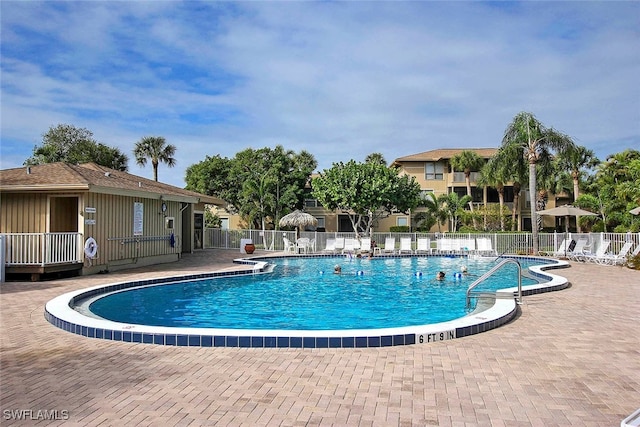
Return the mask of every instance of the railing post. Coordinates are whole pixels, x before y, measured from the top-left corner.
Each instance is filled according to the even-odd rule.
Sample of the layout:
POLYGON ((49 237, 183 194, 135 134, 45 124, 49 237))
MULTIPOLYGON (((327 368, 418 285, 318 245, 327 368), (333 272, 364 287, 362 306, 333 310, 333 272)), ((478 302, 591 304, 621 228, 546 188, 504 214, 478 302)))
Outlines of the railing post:
POLYGON ((45 266, 46 248, 46 233, 42 233, 41 236, 41 255, 40 264, 43 268, 45 266))
POLYGON ((4 283, 5 281, 5 256, 6 252, 5 249, 6 249, 5 245, 6 237, 8 237, 4 235, 0 235, 0 283, 4 283))

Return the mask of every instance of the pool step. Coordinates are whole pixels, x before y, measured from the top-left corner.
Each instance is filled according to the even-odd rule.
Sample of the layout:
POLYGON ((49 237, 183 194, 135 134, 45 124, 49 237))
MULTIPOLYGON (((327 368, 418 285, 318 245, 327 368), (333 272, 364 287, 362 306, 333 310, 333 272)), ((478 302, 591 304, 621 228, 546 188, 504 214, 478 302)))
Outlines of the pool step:
POLYGON ((504 299, 512 299, 516 297, 513 293, 500 293, 492 292, 484 291, 486 292, 478 291, 472 291, 469 293, 469 297, 481 298, 504 299))

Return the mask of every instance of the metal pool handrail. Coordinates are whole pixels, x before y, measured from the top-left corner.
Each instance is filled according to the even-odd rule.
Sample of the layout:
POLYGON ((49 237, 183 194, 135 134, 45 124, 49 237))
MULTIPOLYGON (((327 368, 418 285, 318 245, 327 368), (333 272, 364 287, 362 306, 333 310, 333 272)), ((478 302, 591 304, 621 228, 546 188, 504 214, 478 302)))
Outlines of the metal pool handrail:
POLYGON ((512 263, 516 264, 518 269, 518 282, 517 303, 520 304, 522 303, 522 268, 520 264, 516 259, 508 258, 503 260, 498 264, 493 267, 472 283, 467 290, 466 295, 466 307, 469 308, 470 307, 471 293, 474 288, 479 284, 495 273, 499 269, 505 265, 505 264, 512 263))

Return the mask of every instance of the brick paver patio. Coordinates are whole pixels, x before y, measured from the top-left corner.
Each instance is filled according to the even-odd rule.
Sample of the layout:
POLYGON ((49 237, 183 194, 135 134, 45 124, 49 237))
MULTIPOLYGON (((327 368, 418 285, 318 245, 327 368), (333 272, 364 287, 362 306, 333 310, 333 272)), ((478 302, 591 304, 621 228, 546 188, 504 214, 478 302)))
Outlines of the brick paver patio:
POLYGON ((52 326, 43 318, 44 303, 61 293, 94 285, 136 278, 229 268, 236 251, 208 250, 189 255, 176 263, 108 274, 38 283, 14 282, 0 284, 1 335, 0 420, 1 425, 180 425, 313 426, 317 425, 410 426, 615 426, 640 406, 640 272, 624 268, 577 264, 558 272, 571 280, 572 287, 563 291, 526 297, 517 320, 492 331, 460 339, 420 345, 367 349, 256 349, 169 347, 106 341, 70 334, 52 326), (57 421, 36 420, 48 417, 69 418, 57 421), (30 419, 16 422, 17 414, 30 419))

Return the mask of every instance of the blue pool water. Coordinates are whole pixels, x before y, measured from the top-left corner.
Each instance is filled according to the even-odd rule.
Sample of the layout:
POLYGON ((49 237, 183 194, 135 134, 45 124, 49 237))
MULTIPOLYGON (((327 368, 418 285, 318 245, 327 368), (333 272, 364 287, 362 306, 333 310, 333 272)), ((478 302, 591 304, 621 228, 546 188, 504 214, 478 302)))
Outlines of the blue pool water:
MULTIPOLYGON (((430 324, 452 320, 469 314, 465 307, 467 287, 478 277, 495 265, 494 259, 476 259, 441 257, 397 258, 321 258, 287 258, 272 260, 277 264, 273 273, 232 277, 226 277, 137 288, 111 294, 94 301, 89 309, 100 317, 118 322, 159 326, 244 329, 323 330, 372 329, 430 324), (437 281, 434 276, 441 270, 446 272, 445 280, 437 281), (470 274, 456 278, 462 266, 466 266, 470 274), (342 265, 342 274, 333 274, 335 264, 342 265)), ((509 264, 476 289, 488 291, 515 286, 517 282, 517 267, 509 264)), ((523 285, 534 284, 533 280, 523 278, 523 285)), ((521 260, 523 268, 531 265, 529 260, 521 260)), ((535 264, 543 263, 536 259, 535 264)))

